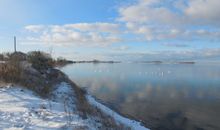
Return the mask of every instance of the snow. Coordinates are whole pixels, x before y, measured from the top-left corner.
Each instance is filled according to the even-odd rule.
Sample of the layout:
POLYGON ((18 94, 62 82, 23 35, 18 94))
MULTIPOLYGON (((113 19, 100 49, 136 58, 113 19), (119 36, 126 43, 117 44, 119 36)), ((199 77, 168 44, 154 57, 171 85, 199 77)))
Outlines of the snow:
POLYGON ((20 87, 8 87, 6 88, 0 88, 0 129, 3 130, 33 130, 31 129, 38 130, 58 130, 63 129, 68 130, 68 129, 72 130, 77 129, 86 129, 88 128, 95 129, 93 126, 86 121, 81 119, 78 115, 74 113, 70 113, 65 110, 64 104, 60 103, 61 102, 56 102, 49 100, 42 99, 30 91, 20 87))
MULTIPOLYGON (((80 129, 87 130, 87 129, 92 130, 96 130, 100 129, 100 123, 95 121, 93 117, 88 117, 87 119, 83 119, 80 117, 76 107, 76 100, 74 91, 72 87, 66 83, 62 83, 57 85, 51 95, 51 99, 43 99, 38 96, 33 92, 21 87, 16 86, 10 87, 12 86, 2 87, 0 89, 0 130, 58 130, 62 129, 69 130, 76 130, 80 129)), ((121 123, 127 126, 132 128, 134 130, 149 130, 136 121, 123 117, 95 100, 91 95, 86 95, 88 102, 92 105, 98 108, 108 115, 114 118, 116 122, 121 123)))
POLYGON ((4 61, 0 61, 0 64, 4 64, 6 62, 4 61))
POLYGON ((93 105, 101 110, 108 115, 112 117, 117 121, 127 126, 132 128, 132 130, 148 130, 150 129, 146 128, 140 124, 140 122, 135 121, 124 117, 115 112, 109 108, 98 102, 90 95, 88 94, 86 97, 88 101, 91 105, 93 105))

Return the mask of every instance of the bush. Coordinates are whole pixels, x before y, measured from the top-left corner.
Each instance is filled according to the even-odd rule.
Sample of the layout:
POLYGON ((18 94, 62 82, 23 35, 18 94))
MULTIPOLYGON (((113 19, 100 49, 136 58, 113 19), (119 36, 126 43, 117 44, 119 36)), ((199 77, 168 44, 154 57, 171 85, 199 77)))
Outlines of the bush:
POLYGON ((37 51, 32 51, 34 52, 29 52, 27 57, 29 63, 30 62, 32 65, 32 67, 38 70, 43 70, 53 67, 54 62, 52 58, 51 59, 51 55, 43 52, 37 51))
POLYGON ((3 61, 4 59, 4 55, 2 54, 0 54, 0 61, 3 61))
POLYGON ((66 59, 62 57, 58 57, 57 60, 57 62, 67 62, 67 60, 66 59))
POLYGON ((9 60, 13 60, 24 61, 27 59, 27 55, 25 53, 19 52, 15 52, 11 54, 7 54, 9 55, 9 60))

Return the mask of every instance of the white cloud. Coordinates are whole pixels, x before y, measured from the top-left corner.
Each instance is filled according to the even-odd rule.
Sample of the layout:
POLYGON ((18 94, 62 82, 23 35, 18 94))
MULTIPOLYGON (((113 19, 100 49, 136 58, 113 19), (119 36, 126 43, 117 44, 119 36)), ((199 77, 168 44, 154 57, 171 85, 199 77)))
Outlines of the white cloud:
POLYGON ((220 17, 219 13, 220 11, 219 4, 220 6, 220 1, 218 0, 190 0, 188 4, 188 7, 185 8, 184 12, 188 18, 189 17, 192 20, 198 22, 209 24, 214 24, 219 26, 220 25, 219 20, 220 22, 220 17))
POLYGON ((138 61, 156 60, 165 60, 163 61, 171 60, 198 60, 212 58, 217 58, 219 61, 220 53, 220 48, 206 48, 202 49, 195 49, 191 50, 173 51, 151 51, 147 52, 131 53, 115 53, 110 56, 112 56, 116 57, 119 59, 126 59, 138 61))
POLYGON ((219 16, 220 8, 217 6, 220 5, 220 0, 187 0, 189 1, 182 0, 176 1, 154 0, 138 0, 137 2, 131 5, 119 8, 119 12, 120 16, 117 20, 121 22, 125 23, 128 30, 128 32, 135 34, 138 36, 142 36, 142 39, 147 41, 156 40, 167 40, 173 39, 192 40, 196 39, 197 40, 220 40, 219 36, 220 32, 220 23, 219 25, 220 18, 220 14, 219 16))
POLYGON ((167 8, 164 6, 158 6, 164 3, 163 0, 139 0, 138 2, 133 5, 122 7, 119 9, 119 13, 121 17, 118 19, 119 21, 130 22, 141 24, 144 24, 153 25, 156 23, 166 23, 168 24, 172 22, 173 23, 174 23, 178 16, 178 14, 173 12, 168 8, 167 8))
POLYGON ((118 24, 108 23, 102 23, 98 22, 100 23, 83 23, 73 24, 69 24, 65 25, 66 28, 70 28, 81 31, 88 32, 86 31, 99 32, 114 33, 119 33, 120 29, 120 26, 118 24))
POLYGON ((180 48, 184 47, 188 47, 189 45, 188 44, 178 43, 164 43, 161 45, 171 47, 182 47, 180 48))
POLYGON ((123 51, 126 51, 130 49, 130 47, 125 45, 122 45, 117 47, 111 48, 116 51, 121 51, 119 52, 123 51))
POLYGON ((119 8, 119 12, 120 16, 119 21, 131 22, 140 23, 138 24, 143 23, 152 25, 160 23, 171 26, 171 25, 194 24, 192 23, 197 24, 202 23, 212 25, 216 24, 220 25, 219 23, 220 17, 219 13, 220 11, 219 4, 220 6, 220 1, 218 0, 187 0, 189 1, 181 0, 176 1, 154 0, 138 0, 138 2, 132 5, 127 6, 119 8))
POLYGON ((30 25, 25 27, 25 30, 32 32, 33 32, 33 35, 26 38, 26 42, 44 43, 48 44, 48 43, 56 45, 76 45, 97 46, 106 46, 110 44, 120 42, 121 40, 119 36, 117 35, 120 30, 119 25, 115 24, 107 23, 80 23, 78 24, 55 25, 50 25, 46 26, 38 25, 30 25))
POLYGON ((36 33, 43 30, 45 27, 42 25, 29 25, 25 27, 25 29, 31 32, 35 32, 36 33))
POLYGON ((71 45, 102 46, 110 45, 111 44, 130 40, 134 42, 144 41, 163 40, 197 40, 220 41, 220 14, 219 16, 220 8, 217 6, 220 5, 220 0, 180 0, 176 1, 158 0, 138 0, 135 3, 120 7, 118 10, 119 15, 115 22, 107 23, 103 22, 89 23, 80 23, 60 25, 30 25, 25 27, 26 30, 33 33, 27 37, 28 42, 34 42, 49 43, 57 45, 71 45), (131 38, 127 36, 133 36, 131 38))

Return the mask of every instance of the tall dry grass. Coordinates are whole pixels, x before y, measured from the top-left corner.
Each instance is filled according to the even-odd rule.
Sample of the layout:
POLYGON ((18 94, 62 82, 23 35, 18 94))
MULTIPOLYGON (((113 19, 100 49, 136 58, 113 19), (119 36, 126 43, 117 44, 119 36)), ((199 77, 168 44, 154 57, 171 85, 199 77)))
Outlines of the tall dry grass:
POLYGON ((20 64, 20 62, 18 60, 14 59, 15 60, 10 60, 3 64, 0 64, 0 79, 5 82, 18 82, 20 79, 22 75, 22 70, 20 64))

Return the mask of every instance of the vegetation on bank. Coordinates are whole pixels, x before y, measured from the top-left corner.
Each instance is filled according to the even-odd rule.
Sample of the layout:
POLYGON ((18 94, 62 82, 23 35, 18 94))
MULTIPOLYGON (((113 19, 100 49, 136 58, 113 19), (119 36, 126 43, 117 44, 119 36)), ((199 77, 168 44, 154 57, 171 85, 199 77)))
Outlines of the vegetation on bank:
POLYGON ((0 54, 0 61, 5 61, 2 63, 0 62, 0 82, 7 83, 11 83, 19 85, 26 87, 31 90, 32 90, 41 96, 45 98, 50 98, 50 93, 54 90, 56 85, 62 83, 60 82, 65 82, 72 86, 75 92, 75 95, 77 99, 77 108, 80 112, 79 115, 85 119, 92 115, 95 119, 99 119, 99 123, 101 123, 105 128, 103 129, 130 129, 123 125, 115 122, 115 121, 112 117, 108 116, 99 109, 90 105, 87 101, 85 96, 86 92, 79 87, 73 82, 63 73, 55 68, 56 66, 63 65, 67 63, 65 59, 60 58, 56 60, 52 58, 49 54, 42 52, 38 51, 34 51, 26 54, 21 52, 10 53, 0 54))
POLYGON ((64 59, 66 58, 58 57, 57 59, 53 59, 51 55, 47 53, 39 51, 31 51, 33 52, 29 52, 26 54, 21 52, 9 53, 4 53, 0 54, 0 61, 8 61, 15 60, 15 59, 20 61, 24 61, 26 60, 35 65, 37 65, 34 67, 39 67, 41 65, 47 65, 45 66, 49 67, 64 66, 68 64, 75 63, 72 61, 64 59))
POLYGON ((0 80, 4 82, 20 84, 31 88, 37 88, 33 86, 43 86, 44 90, 40 93, 42 94, 47 94, 52 83, 49 82, 50 76, 56 76, 56 70, 52 68, 59 66, 63 66, 69 63, 68 61, 63 58, 59 58, 56 60, 52 58, 50 54, 38 51, 31 51, 33 52, 29 52, 26 54, 21 52, 9 53, 0 54, 0 61, 4 61, 0 63, 0 80), (49 74, 48 71, 52 71, 53 69, 53 71, 52 75, 49 74), (33 81, 34 85, 31 83, 33 81))
POLYGON ((0 61, 1 59, 5 62, 0 64, 0 80, 3 82, 9 83, 13 83, 28 87, 28 88, 33 90, 41 95, 45 97, 49 93, 51 86, 52 88, 53 83, 49 81, 48 77, 46 73, 48 69, 53 68, 56 64, 55 60, 53 60, 49 54, 43 52, 35 51, 34 52, 30 52, 26 54, 21 52, 9 53, 2 54, 0 61))

